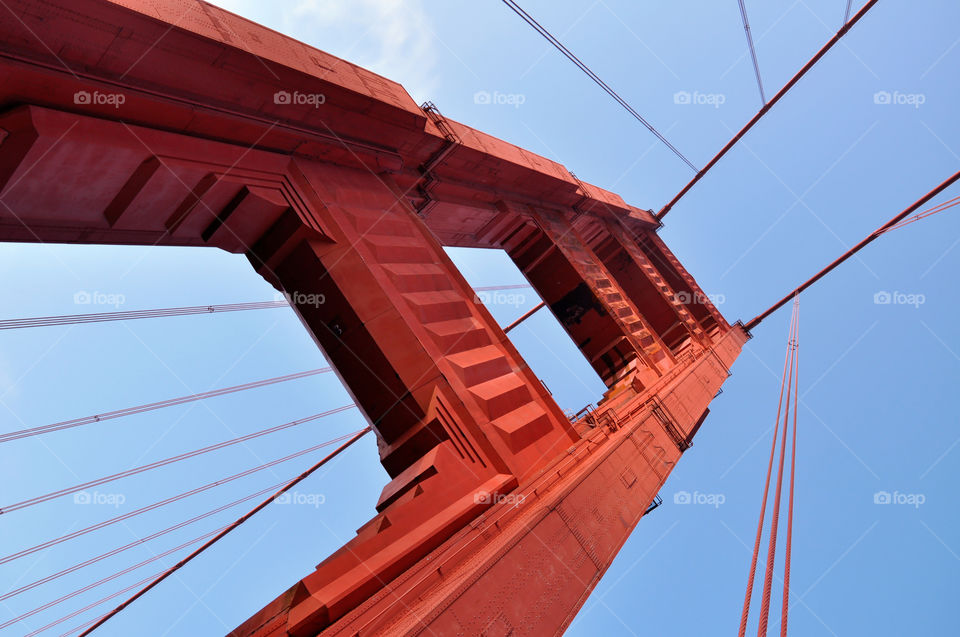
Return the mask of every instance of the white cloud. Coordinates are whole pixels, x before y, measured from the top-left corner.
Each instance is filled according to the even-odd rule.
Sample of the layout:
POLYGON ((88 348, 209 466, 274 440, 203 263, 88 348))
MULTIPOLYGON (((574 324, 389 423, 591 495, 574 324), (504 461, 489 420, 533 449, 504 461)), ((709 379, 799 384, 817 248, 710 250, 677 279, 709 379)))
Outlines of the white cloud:
POLYGON ((433 71, 436 54, 434 47, 435 36, 429 24, 429 18, 420 0, 353 0, 349 3, 338 0, 300 0, 288 19, 302 27, 306 20, 313 26, 319 41, 309 43, 346 60, 357 64, 402 84, 420 101, 429 97, 434 83, 433 71))
POLYGON ((402 84, 418 103, 431 98, 435 84, 436 38, 422 0, 299 0, 295 3, 264 3, 258 0, 213 0, 215 4, 291 36, 347 61, 356 64, 402 84))

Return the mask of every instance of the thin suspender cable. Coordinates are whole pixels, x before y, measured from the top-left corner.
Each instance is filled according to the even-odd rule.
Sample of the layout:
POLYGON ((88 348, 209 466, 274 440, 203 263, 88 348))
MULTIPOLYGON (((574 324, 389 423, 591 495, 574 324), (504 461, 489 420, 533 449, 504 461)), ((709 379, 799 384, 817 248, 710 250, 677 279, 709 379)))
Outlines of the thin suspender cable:
POLYGON ((133 565, 84 586, 22 614, 1 624, 0 629, 6 628, 70 599, 109 582, 149 564, 175 553, 185 548, 212 536, 227 527, 222 527, 208 532, 204 534, 133 565))
POLYGON ((762 105, 766 105, 766 99, 754 44, 745 6, 744 0, 739 0, 739 6, 746 37, 754 68, 758 87, 760 93, 762 105))
POLYGON ((785 353, 775 426, 771 443, 771 447, 759 518, 749 573, 738 636, 745 637, 751 603, 757 564, 765 516, 771 476, 776 447, 788 369, 788 363, 790 356, 790 342, 793 338, 794 322, 792 318, 788 333, 788 343, 785 353))
POLYGON ((750 321, 744 327, 748 332, 761 323, 765 318, 788 302, 792 298, 800 293, 887 231, 960 179, 960 170, 946 180, 897 215, 823 269, 818 273, 785 296, 779 301, 750 321))
MULTIPOLYGON (((784 415, 777 480, 768 547, 768 551, 758 629, 758 637, 765 637, 767 633, 773 574, 777 541, 781 498, 789 415, 791 405, 788 394, 784 415)), ((792 386, 794 371, 796 363, 796 339, 790 343, 791 359, 788 387, 792 386)), ((798 323, 797 318, 798 300, 795 300, 794 311, 794 322, 798 323)))
POLYGON ((53 580, 110 557, 185 527, 196 522, 275 490, 285 483, 281 482, 267 487, 256 492, 161 530, 77 563, 71 566, 10 591, 0 596, 1 602, 53 580))
POLYGON ((792 537, 794 510, 794 492, 796 465, 797 422, 799 406, 798 399, 799 371, 799 302, 797 312, 796 356, 796 373, 794 379, 794 395, 793 402, 794 406, 790 476, 788 511, 788 522, 785 549, 785 555, 781 620, 781 637, 787 637, 790 584, 790 576, 792 548, 792 537))
POLYGON ((211 452, 313 421, 354 408, 355 404, 350 404, 262 430, 178 455, 66 488, 22 501, 0 508, 0 515, 9 513, 81 491, 85 489, 102 485, 211 452))
POLYGON ((864 7, 848 21, 843 26, 784 86, 776 95, 760 109, 757 113, 691 180, 656 216, 661 221, 683 196, 692 189, 713 166, 748 133, 751 128, 812 68, 879 0, 868 0, 864 7))
POLYGON ((130 311, 96 313, 0 320, 0 330, 17 329, 58 325, 78 324, 176 316, 230 312, 285 307, 289 307, 289 303, 285 300, 218 305, 198 306, 130 311))
POLYGON ((201 486, 129 512, 70 533, 0 558, 0 565, 7 563, 111 525, 134 517, 172 503, 261 471, 347 439, 358 432, 354 432, 333 439, 251 468, 216 481, 201 486))
POLYGON ((580 69, 654 135, 678 157, 694 171, 698 170, 695 165, 691 162, 642 116, 627 102, 568 49, 544 27, 513 0, 502 0, 506 5, 539 33, 551 44, 580 69))
POLYGON ((852 4, 853 0, 847 0, 845 13, 844 16, 844 23, 846 23, 849 19, 850 13, 852 8, 852 4))
POLYGON ((132 596, 105 615, 80 635, 82 637, 90 634, 100 626, 192 560, 249 519, 272 502, 278 497, 291 489, 372 430, 368 426, 314 465, 289 482, 283 487, 223 530, 194 551, 158 576, 132 596))
POLYGON ((877 230, 876 234, 881 234, 902 228, 913 223, 958 205, 960 205, 960 196, 919 213, 900 222, 893 226, 883 229, 877 230))
MULTIPOLYGON (((0 320, 0 330, 22 329, 27 328, 91 323, 180 316, 290 307, 289 300, 268 301, 215 305, 195 306, 80 314, 0 320)), ((508 285, 506 286, 487 286, 476 290, 493 290, 514 289, 531 286, 527 285, 508 285)))
POLYGON ((518 289, 523 289, 532 288, 532 285, 528 284, 510 284, 512 285, 490 286, 486 286, 474 287, 473 290, 477 292, 484 291, 496 291, 518 289))
MULTIPOLYGON (((155 574, 140 580, 118 591, 91 603, 86 606, 71 613, 55 620, 25 635, 24 637, 33 637, 49 629, 83 613, 95 607, 134 589, 149 581, 158 575, 155 574)), ((82 627, 76 627, 62 634, 64 636, 69 635, 82 627)), ((82 626, 88 625, 96 620, 92 620, 82 626)))
POLYGON ((330 367, 316 369, 257 381, 244 384, 180 397, 79 418, 0 434, 0 444, 24 438, 122 417, 146 412, 237 392, 271 385, 325 373, 331 371, 330 367))

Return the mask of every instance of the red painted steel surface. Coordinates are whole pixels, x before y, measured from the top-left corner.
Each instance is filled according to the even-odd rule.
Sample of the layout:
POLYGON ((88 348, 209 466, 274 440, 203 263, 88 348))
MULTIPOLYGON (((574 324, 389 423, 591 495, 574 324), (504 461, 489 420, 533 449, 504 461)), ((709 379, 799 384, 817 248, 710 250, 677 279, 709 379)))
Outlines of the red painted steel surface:
POLYGON ((400 85, 198 0, 7 0, 17 19, 0 21, 0 240, 210 246, 246 255, 259 274, 291 296, 302 320, 346 384, 377 434, 381 461, 392 479, 376 504, 376 515, 344 547, 232 633, 236 635, 392 634, 554 634, 567 625, 648 506, 698 428, 747 335, 738 325, 730 327, 657 235, 654 216, 572 176, 564 167, 415 105, 400 85), (597 409, 572 420, 562 412, 442 250, 444 246, 501 247, 512 257, 609 388, 597 409))

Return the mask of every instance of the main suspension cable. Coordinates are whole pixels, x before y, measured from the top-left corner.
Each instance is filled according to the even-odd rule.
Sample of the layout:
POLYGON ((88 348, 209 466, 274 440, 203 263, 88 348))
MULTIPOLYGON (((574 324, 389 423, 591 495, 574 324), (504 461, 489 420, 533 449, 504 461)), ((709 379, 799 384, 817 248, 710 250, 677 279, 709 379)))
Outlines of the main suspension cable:
POLYGON ((264 500, 250 511, 225 528, 219 533, 171 567, 156 577, 132 596, 111 611, 100 618, 91 626, 82 632, 80 637, 85 637, 164 580, 212 546, 232 531, 240 526, 258 512, 267 506, 277 498, 291 489, 338 455, 371 431, 370 426, 359 432, 327 456, 293 479, 271 496, 264 500))
POLYGON ((0 565, 5 564, 106 527, 132 518, 167 505, 231 482, 305 455, 349 438, 357 432, 353 432, 318 444, 310 447, 245 470, 222 479, 214 481, 134 510, 50 540, 41 543, 0 558, 0 565))
POLYGON ((760 109, 757 113, 692 179, 656 216, 661 221, 682 197, 690 191, 693 187, 729 150, 733 148, 760 119, 798 82, 836 43, 840 41, 861 18, 876 4, 879 0, 870 0, 849 20, 841 28, 780 90, 775 96, 760 109))
POLYGON ((653 134, 679 158, 694 171, 698 170, 695 165, 691 162, 641 115, 627 102, 568 49, 544 27, 513 0, 502 0, 506 5, 539 33, 552 45, 586 74, 592 80, 653 134))
POLYGON ((786 295, 779 301, 747 323, 744 327, 747 331, 752 330, 768 316, 784 305, 792 298, 802 292, 881 235, 892 229, 903 220, 960 179, 960 170, 888 221, 815 275, 786 295))
POLYGON ((325 367, 224 388, 136 406, 36 427, 9 432, 0 434, 0 444, 24 438, 122 417, 151 411, 242 391, 308 377, 329 372, 333 368, 325 367))
POLYGON ((22 501, 0 508, 0 515, 5 514, 52 500, 56 498, 82 491, 88 488, 99 486, 148 471, 221 449, 310 422, 354 408, 355 404, 349 404, 330 410, 228 440, 131 469, 110 475, 22 501))
POLYGON ((532 308, 503 329, 504 333, 508 333, 528 319, 538 312, 538 311, 546 306, 546 302, 540 302, 539 304, 532 308))

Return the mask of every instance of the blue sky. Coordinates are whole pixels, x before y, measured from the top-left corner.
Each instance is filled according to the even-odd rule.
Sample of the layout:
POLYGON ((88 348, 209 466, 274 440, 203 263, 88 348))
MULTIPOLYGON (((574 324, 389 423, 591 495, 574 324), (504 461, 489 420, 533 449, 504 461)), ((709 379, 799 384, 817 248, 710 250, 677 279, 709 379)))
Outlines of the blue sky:
MULTIPOLYGON (((800 425, 791 630, 796 635, 956 634, 960 624, 951 602, 960 595, 960 526, 957 519, 960 428, 951 400, 960 373, 960 336, 957 331, 960 215, 946 212, 883 237, 802 296, 801 307, 800 425), (917 303, 874 303, 881 292, 913 295, 917 303), (875 504, 878 492, 889 492, 922 504, 875 504)), ((960 6, 947 0, 880 3, 668 216, 662 236, 730 320, 749 319, 953 172, 960 163, 960 128, 957 123, 960 6), (883 91, 906 103, 876 104, 883 91)), ((220 1, 220 5, 403 83, 417 102, 431 99, 444 114, 563 163, 583 179, 615 191, 636 206, 658 209, 688 181, 691 171, 501 3, 379 0, 220 1), (479 91, 502 96, 499 103, 477 103, 479 91)), ((756 329, 695 443, 663 489, 664 505, 642 521, 568 632, 572 635, 729 635, 738 623, 776 404, 789 312, 784 308, 756 329), (720 506, 675 504, 681 491, 722 497, 720 506)), ((241 313, 0 332, 0 428, 9 431, 323 366, 325 361, 290 310, 272 309, 241 313)), ((524 1, 523 5, 700 166, 759 109, 759 99, 736 2, 524 1)), ((301 486, 314 504, 274 505, 108 624, 103 634, 223 634, 303 576, 367 520, 386 477, 367 438, 301 486)), ((331 374, 1 445, 2 505, 345 404, 349 396, 331 374)), ((0 247, 2 319, 111 310, 74 304, 77 291, 122 295, 124 310, 273 299, 273 293, 242 257, 213 251, 166 248, 6 245, 0 247)), ((102 503, 75 504, 70 497, 0 516, 4 555, 361 427, 363 418, 351 411, 99 489, 102 503)), ((6 590, 285 479, 313 463, 320 452, 0 567, 6 590)), ((767 96, 771 95, 839 28, 846 4, 841 0, 747 1, 767 96)), ((510 335, 564 408, 575 410, 599 397, 603 386, 550 316, 542 312, 510 335)), ((251 505, 246 504, 3 602, 4 620, 225 524, 251 505)), ((475 286, 520 283, 523 278, 502 253, 454 250, 453 257, 475 286)), ((31 618, 1 634, 21 635, 160 570, 170 557, 31 618)), ((506 324, 538 301, 528 292, 490 305, 495 316, 506 324)), ((94 616, 93 611, 56 627, 61 632, 94 616)))

